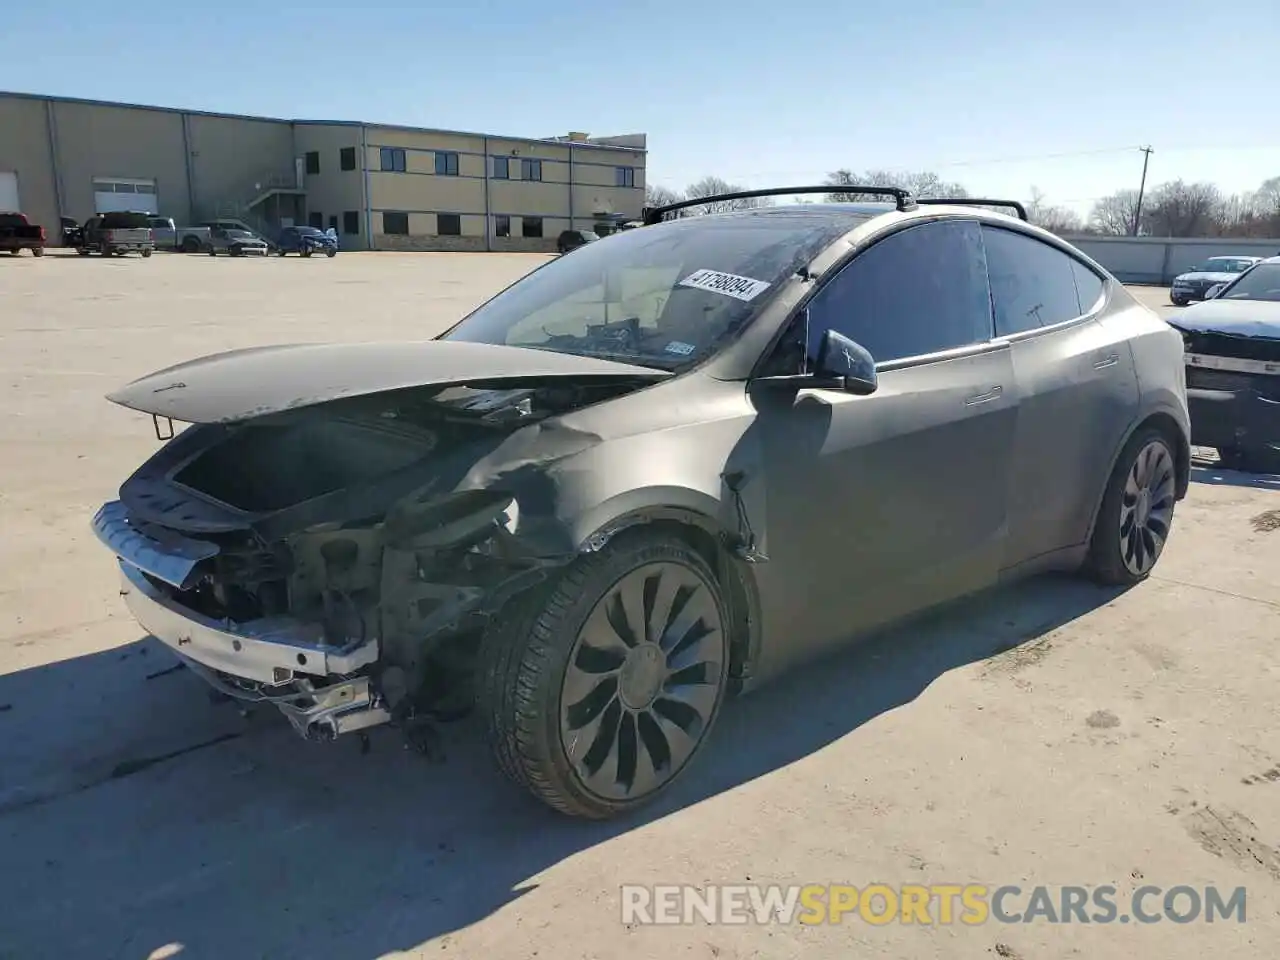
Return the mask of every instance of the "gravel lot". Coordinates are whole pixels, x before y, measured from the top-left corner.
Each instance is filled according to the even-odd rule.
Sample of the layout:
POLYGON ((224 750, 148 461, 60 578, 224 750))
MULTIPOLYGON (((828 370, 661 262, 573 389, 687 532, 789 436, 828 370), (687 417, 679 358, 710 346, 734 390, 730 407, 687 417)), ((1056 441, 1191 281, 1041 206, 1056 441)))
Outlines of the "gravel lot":
MULTIPOLYGON (((112 406, 101 395, 127 379, 196 355, 269 342, 427 337, 544 258, 513 255, 342 254, 335 260, 237 260, 174 256, 106 260, 51 255, 0 262, 0 610, 0 958, 295 958, 366 960, 377 957, 720 958, 1132 958, 1273 957, 1280 938, 1280 658, 1280 480, 1199 469, 1156 577, 1121 596, 1066 579, 1045 579, 977 600, 791 676, 727 710, 700 764, 657 808, 630 822, 595 826, 559 819, 498 780, 469 723, 448 729, 446 763, 436 766, 404 752, 394 734, 380 730, 367 757, 352 743, 306 746, 273 713, 250 718, 207 702, 201 685, 140 634, 118 598, 112 562, 87 529, 91 513, 156 445, 150 419, 112 406), (852 917, 840 926, 623 926, 618 884, 749 883, 1116 885, 1120 901, 1140 885, 1247 887, 1247 923, 871 925, 852 917)), ((1139 292, 1153 306, 1168 305, 1164 289, 1139 292)))

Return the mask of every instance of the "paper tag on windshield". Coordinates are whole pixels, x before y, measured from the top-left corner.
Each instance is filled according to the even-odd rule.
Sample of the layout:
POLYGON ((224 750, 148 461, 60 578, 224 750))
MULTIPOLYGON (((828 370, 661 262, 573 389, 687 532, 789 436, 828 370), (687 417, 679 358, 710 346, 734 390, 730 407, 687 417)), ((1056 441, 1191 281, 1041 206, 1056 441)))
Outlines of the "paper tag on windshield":
POLYGON ((679 282, 679 285, 718 293, 744 301, 750 301, 766 290, 770 286, 768 282, 702 268, 679 282))

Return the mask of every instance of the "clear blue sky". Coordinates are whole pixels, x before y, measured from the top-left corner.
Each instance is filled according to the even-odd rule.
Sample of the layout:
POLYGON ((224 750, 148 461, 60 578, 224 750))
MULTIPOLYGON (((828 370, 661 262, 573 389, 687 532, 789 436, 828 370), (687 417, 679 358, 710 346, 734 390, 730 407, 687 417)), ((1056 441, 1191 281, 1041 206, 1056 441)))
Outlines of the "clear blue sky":
POLYGON ((950 0, 780 3, 776 0, 596 0, 418 0, 223 2, 9 2, 0 18, 0 89, 296 118, 364 120, 536 136, 583 130, 596 135, 645 131, 650 137, 649 181, 678 188, 708 173, 754 187, 817 180, 834 167, 933 170, 980 193, 1025 196, 1034 184, 1054 202, 1086 209, 1093 198, 1136 183, 1142 165, 1137 145, 1152 144, 1151 183, 1176 178, 1213 180, 1229 191, 1246 190, 1280 171, 1280 128, 1276 122, 1280 12, 1276 0, 1242 0, 1223 6, 1172 0, 950 0))

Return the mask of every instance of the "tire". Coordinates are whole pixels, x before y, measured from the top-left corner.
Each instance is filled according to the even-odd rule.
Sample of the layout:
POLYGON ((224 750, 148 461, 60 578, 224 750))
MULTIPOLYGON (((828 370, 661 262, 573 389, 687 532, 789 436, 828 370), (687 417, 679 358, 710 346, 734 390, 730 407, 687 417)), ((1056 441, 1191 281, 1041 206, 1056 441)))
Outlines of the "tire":
POLYGON ((209 257, 216 257, 217 253, 216 249, 211 246, 207 252, 209 257))
POLYGON ((713 727, 726 693, 729 659, 728 608, 709 564, 684 540, 668 533, 621 534, 602 551, 580 557, 557 579, 518 597, 499 615, 481 643, 477 677, 479 706, 494 761, 506 776, 552 808, 567 815, 598 820, 618 816, 653 800, 687 769, 713 727), (653 643, 641 620, 640 637, 630 628, 621 594, 631 597, 630 610, 643 612, 647 605, 682 599, 674 623, 686 625, 681 635, 668 629, 653 643), (684 695, 679 700, 669 695, 676 677, 684 695), (616 776, 620 765, 630 772, 629 782, 616 776), (585 645, 586 636, 603 642, 585 645))
POLYGON ((80 256, 88 256, 91 251, 87 248, 77 248, 76 252, 80 256))
POLYGON ((309 258, 312 252, 311 248, 305 247, 300 250, 300 256, 304 258, 309 258))
POLYGON ((1155 427, 1143 427, 1130 438, 1115 465, 1100 506, 1089 548, 1086 570, 1094 580, 1106 585, 1129 586, 1146 579, 1158 561, 1171 531, 1176 501, 1177 470, 1174 449, 1165 433, 1155 427))
POLYGON ((144 249, 140 252, 143 258, 149 258, 152 254, 153 251, 150 249, 144 249))
POLYGON ((32 253, 34 257, 42 257, 45 251, 43 247, 38 247, 36 248, 32 248, 32 253))
POLYGON ((1175 306, 1179 307, 1183 307, 1187 306, 1189 301, 1185 299, 1171 297, 1171 303, 1175 306))
POLYGON ((180 247, 181 252, 187 254, 192 254, 200 252, 200 242, 194 237, 188 236, 183 238, 180 247))
POLYGON ((112 254, 112 250, 106 243, 102 243, 99 248, 100 252, 103 257, 110 257, 112 254))
POLYGON ((329 246, 326 250, 326 257, 331 258, 336 257, 337 250, 329 246))

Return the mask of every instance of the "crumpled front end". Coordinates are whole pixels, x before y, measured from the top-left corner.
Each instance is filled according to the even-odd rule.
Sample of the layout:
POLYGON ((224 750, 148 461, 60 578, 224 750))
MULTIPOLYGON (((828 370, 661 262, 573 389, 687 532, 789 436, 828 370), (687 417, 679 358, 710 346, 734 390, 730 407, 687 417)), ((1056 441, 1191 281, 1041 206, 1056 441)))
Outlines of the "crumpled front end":
MULTIPOLYGON (((574 556, 573 545, 554 536, 556 521, 536 508, 521 518, 519 500, 506 491, 465 484, 471 470, 520 432, 520 419, 482 419, 474 414, 423 414, 402 397, 391 403, 375 398, 345 407, 323 407, 236 424, 195 426, 169 441, 122 486, 119 499, 105 504, 93 519, 94 534, 118 557, 122 596, 136 620, 223 695, 243 701, 275 705, 303 735, 329 737, 386 723, 441 715, 470 706, 473 656, 486 622, 513 596, 537 583, 574 556)), ((515 446, 534 462, 565 454, 562 443, 537 454, 543 426, 535 424, 515 446)))

